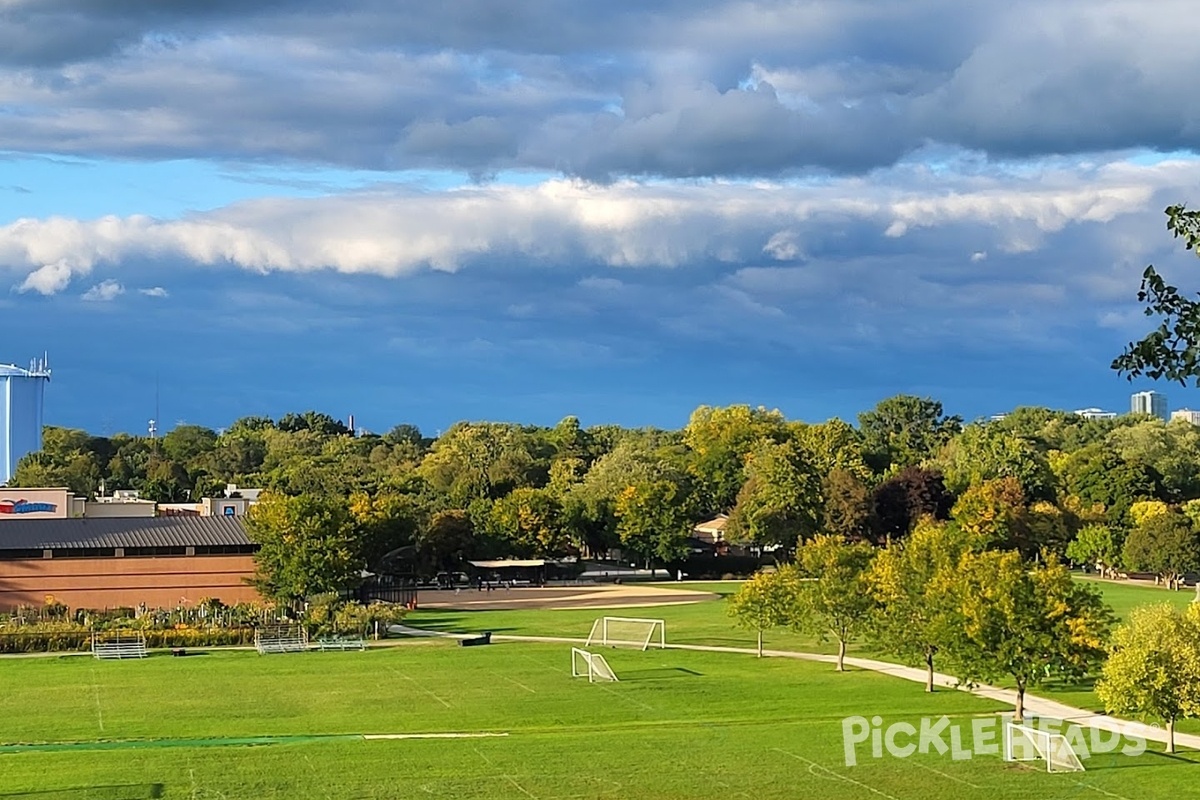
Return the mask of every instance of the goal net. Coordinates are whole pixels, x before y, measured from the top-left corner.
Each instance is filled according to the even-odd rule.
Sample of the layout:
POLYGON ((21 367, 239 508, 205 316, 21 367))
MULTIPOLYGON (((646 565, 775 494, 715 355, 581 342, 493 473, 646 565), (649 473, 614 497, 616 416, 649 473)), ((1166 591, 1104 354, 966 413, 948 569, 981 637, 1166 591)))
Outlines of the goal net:
POLYGON ((603 681, 618 682, 617 677, 602 655, 589 652, 579 648, 572 648, 572 677, 587 677, 590 682, 603 681))
POLYGON ((1065 736, 1011 722, 1005 726, 1005 761, 1032 761, 1045 760, 1049 773, 1084 771, 1085 768, 1065 736))
POLYGON ((644 651, 651 646, 665 649, 665 621, 661 619, 653 619, 614 617, 607 616, 595 620, 586 642, 586 646, 634 647, 644 651))

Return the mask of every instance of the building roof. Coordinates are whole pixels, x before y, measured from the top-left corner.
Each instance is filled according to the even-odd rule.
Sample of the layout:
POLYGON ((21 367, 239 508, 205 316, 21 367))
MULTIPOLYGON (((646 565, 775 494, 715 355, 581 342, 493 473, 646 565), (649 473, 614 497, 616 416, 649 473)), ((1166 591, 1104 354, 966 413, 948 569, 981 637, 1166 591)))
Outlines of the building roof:
POLYGON ((243 518, 222 516, 204 517, 172 517, 40 519, 36 520, 6 520, 0 524, 0 550, 211 546, 231 546, 251 544, 243 525, 243 518))
POLYGON ((694 526, 693 530, 698 532, 711 533, 718 533, 724 531, 728 523, 728 516, 724 514, 720 514, 714 519, 699 523, 694 526))

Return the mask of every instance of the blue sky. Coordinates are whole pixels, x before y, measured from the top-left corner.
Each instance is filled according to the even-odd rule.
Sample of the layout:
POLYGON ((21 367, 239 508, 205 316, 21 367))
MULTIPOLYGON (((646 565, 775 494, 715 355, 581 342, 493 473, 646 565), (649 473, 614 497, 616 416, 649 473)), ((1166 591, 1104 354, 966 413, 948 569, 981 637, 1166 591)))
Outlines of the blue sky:
MULTIPOLYGON (((182 420, 220 428, 239 416, 316 408, 376 430, 412 421, 431 434, 462 418, 551 423, 571 413, 590 423, 680 426, 697 404, 753 403, 808 420, 848 417, 899 391, 935 397, 968 419, 1025 404, 1126 409, 1132 385, 1107 369, 1112 357, 1149 327, 1134 298, 1147 262, 1191 287, 1196 263, 1166 238, 1163 207, 1193 200, 1200 181, 1200 104, 1189 82, 1200 66, 1199 23, 1187 2, 942 0, 562 2, 414 4, 359 0, 335 16, 315 2, 146 4, 16 0, 0 10, 0 360, 21 363, 48 350, 54 371, 46 419, 105 433, 144 429, 157 403, 165 429, 182 420)), ((1160 385, 1175 407, 1200 405, 1194 389, 1160 385)))

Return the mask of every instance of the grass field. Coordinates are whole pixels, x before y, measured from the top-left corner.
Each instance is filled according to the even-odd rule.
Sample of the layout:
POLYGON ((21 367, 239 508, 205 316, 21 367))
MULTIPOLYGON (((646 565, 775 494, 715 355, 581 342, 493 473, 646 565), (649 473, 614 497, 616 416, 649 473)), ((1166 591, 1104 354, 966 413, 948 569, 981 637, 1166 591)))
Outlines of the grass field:
MULTIPOLYGON (((1006 710, 965 693, 924 694, 920 685, 865 672, 834 673, 828 664, 694 651, 604 651, 622 682, 592 685, 570 677, 569 645, 512 643, 465 649, 446 641, 418 640, 364 652, 266 656, 229 650, 180 659, 160 654, 144 661, 102 662, 82 657, 0 659, 0 796, 41 800, 132 800, 143 798, 284 798, 330 800, 358 798, 756 798, 951 800, 958 798, 1146 798, 1191 796, 1200 755, 1094 755, 1083 775, 1050 775, 987 755, 956 761, 949 754, 873 759, 868 744, 860 745, 858 766, 844 765, 841 719, 852 715, 879 716, 889 723, 948 715, 968 731, 972 719, 1006 710), (413 735, 478 734, 479 738, 362 739, 362 734, 413 735)), ((597 610, 416 613, 412 625, 457 630, 585 636, 597 610)), ((646 611, 667 619, 669 640, 750 647, 752 635, 732 628, 719 601, 646 611)), ((1143 596, 1150 602, 1171 593, 1104 584, 1106 594, 1116 588, 1126 609, 1143 596)), ((792 634, 778 634, 771 645, 811 649, 812 643, 792 634)))
POLYGON ((1135 775, 1140 797, 1187 794, 1197 764, 1161 756, 1095 756, 1085 775, 1053 775, 1005 764, 995 755, 954 762, 948 755, 874 760, 864 744, 857 767, 843 764, 841 718, 851 714, 881 715, 888 723, 944 713, 964 722, 1002 710, 988 701, 952 691, 926 697, 919 686, 864 671, 839 675, 824 664, 683 651, 606 652, 622 682, 604 686, 571 679, 566 646, 510 643, 475 649, 426 640, 360 653, 316 653, 262 657, 246 652, 225 652, 180 659, 163 656, 132 662, 97 662, 86 657, 5 660, 0 666, 6 688, 0 696, 0 742, 27 744, 0 749, 0 797, 120 800, 157 796, 172 798, 675 798, 954 798, 977 795, 998 798, 1130 797, 1135 775), (488 738, 363 740, 354 734, 450 733, 507 734, 488 738))

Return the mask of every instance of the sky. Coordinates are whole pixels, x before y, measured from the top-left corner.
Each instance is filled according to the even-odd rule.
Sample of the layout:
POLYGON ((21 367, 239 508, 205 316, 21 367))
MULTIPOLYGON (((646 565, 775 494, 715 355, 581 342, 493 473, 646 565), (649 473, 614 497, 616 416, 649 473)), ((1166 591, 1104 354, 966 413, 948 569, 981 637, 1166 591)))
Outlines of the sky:
POLYGON ((311 1, 0 0, 0 361, 23 365, 47 352, 52 370, 45 420, 104 434, 187 423, 222 428, 240 416, 317 409, 378 432, 407 421, 432 434, 462 419, 681 426, 695 406, 746 403, 812 421, 854 415, 897 392, 934 397, 968 420, 1025 405, 1127 411, 1130 391, 1155 387, 1176 407, 1200 407, 1196 389, 1126 380, 1108 369, 1113 356, 1152 327, 1135 300, 1141 271, 1151 262, 1179 285, 1198 289, 1196 263, 1165 232, 1165 206, 1200 201, 1200 98, 1192 83, 1200 68, 1200 21, 1190 0, 821 0, 649 0, 399 3, 389 0, 311 1))

